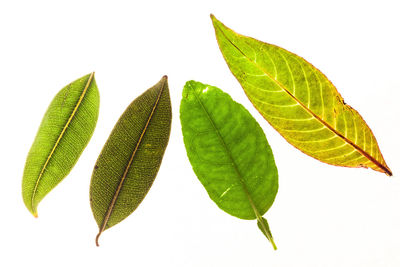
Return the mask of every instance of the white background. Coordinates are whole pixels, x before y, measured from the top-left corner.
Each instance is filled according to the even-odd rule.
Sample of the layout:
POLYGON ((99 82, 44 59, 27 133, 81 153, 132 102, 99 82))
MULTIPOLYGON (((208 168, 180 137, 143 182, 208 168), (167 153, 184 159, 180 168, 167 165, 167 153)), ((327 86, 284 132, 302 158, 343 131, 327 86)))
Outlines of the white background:
POLYGON ((400 21, 398 1, 277 1, 65 1, 2 1, 0 5, 0 161, 1 167, 0 190, 0 266, 265 266, 333 266, 400 266, 400 176, 399 157, 400 42, 399 31, 400 21), (225 63, 219 51, 210 19, 210 12, 237 32, 283 47, 304 57, 328 76, 348 103, 360 112, 374 132, 386 161, 394 173, 393 178, 371 170, 334 167, 310 158, 288 144, 254 109, 225 63), (221 211, 210 199, 191 169, 182 140, 179 118, 179 107, 183 85, 190 78, 217 86, 248 108, 263 128, 274 153, 280 176, 280 187, 275 203, 266 215, 278 247, 276 252, 257 228, 255 221, 240 220, 221 211), (173 108, 173 121, 171 137, 160 171, 150 192, 136 211, 124 221, 103 233, 98 249, 93 240, 98 230, 91 213, 88 196, 91 173, 95 161, 113 126, 127 105, 145 90, 157 82, 164 74, 168 74, 173 108), (93 138, 69 176, 52 191, 39 205, 39 218, 35 219, 24 206, 21 195, 21 181, 25 159, 45 110, 55 94, 68 83, 95 70, 101 97, 100 117, 93 138))

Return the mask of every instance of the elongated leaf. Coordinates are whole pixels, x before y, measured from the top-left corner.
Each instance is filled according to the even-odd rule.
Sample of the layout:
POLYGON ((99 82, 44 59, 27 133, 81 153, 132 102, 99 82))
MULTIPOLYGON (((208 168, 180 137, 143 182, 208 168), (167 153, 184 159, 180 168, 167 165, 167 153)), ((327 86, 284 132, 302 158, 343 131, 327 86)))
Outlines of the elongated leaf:
POLYGON ((132 213, 142 201, 149 190, 158 172, 169 139, 171 123, 171 106, 167 79, 165 75, 159 83, 146 91, 129 105, 116 124, 107 141, 96 163, 92 176, 90 188, 90 200, 92 211, 99 228, 99 232, 96 238, 96 244, 98 247, 98 240, 102 232, 120 222, 132 213))
POLYGON ((80 155, 88 143, 92 135, 96 125, 99 109, 99 94, 96 83, 94 79, 94 72, 81 78, 64 87, 54 98, 45 114, 27 158, 23 176, 22 187, 22 193, 24 202, 29 211, 37 218, 37 207, 39 203, 44 197, 48 193, 69 173, 77 161, 80 155))
POLYGON ((351 167, 368 167, 377 171, 392 175, 391 171, 385 162, 372 132, 358 112, 345 103, 333 84, 323 74, 304 59, 282 48, 240 35, 228 28, 211 15, 220 49, 231 71, 240 83, 251 102, 262 115, 287 141, 305 153, 323 162, 333 165, 351 167))
POLYGON ((180 116, 184 141, 188 157, 195 173, 206 189, 211 199, 224 211, 239 218, 248 220, 257 219, 259 227, 275 247, 267 221, 262 217, 272 205, 278 189, 278 174, 273 155, 263 131, 256 121, 243 106, 233 101, 229 95, 214 87, 189 80, 184 87, 180 110, 180 116))

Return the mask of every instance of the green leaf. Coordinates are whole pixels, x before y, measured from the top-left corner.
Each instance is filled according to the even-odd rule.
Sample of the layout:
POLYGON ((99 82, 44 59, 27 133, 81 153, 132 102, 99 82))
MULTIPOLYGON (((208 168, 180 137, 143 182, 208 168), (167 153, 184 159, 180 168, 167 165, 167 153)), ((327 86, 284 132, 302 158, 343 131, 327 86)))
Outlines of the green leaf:
POLYGON ((224 211, 238 218, 252 220, 256 218, 263 232, 273 244, 268 225, 262 217, 272 205, 278 189, 278 175, 272 152, 264 133, 259 125, 246 109, 241 105, 233 101, 229 95, 212 86, 189 80, 184 87, 180 110, 180 116, 184 141, 188 157, 195 173, 200 181, 206 189, 211 199, 224 211))
POLYGON ((55 96, 45 114, 27 158, 24 171, 22 183, 22 193, 24 202, 29 211, 37 218, 37 207, 40 201, 62 180, 66 177, 73 167, 89 141, 95 128, 99 111, 99 94, 94 77, 94 72, 71 83, 65 87, 55 96))
POLYGON ((131 214, 140 204, 151 187, 159 169, 169 139, 171 124, 171 105, 166 75, 156 85, 146 91, 129 105, 117 122, 99 156, 93 171, 90 188, 90 201, 93 214, 100 230, 96 238, 96 245, 98 246, 98 239, 103 231, 119 223, 131 214))
POLYGON ((337 90, 324 74, 302 58, 282 48, 253 39, 236 33, 224 25, 211 15, 220 49, 233 75, 237 78, 251 102, 262 115, 288 142, 308 155, 328 164, 350 167, 368 167, 377 171, 392 175, 391 171, 385 162, 372 132, 359 113, 344 102, 337 90))
POLYGON ((257 224, 259 228, 262 232, 272 244, 275 250, 277 249, 277 248, 274 242, 271 231, 270 230, 269 225, 266 219, 265 218, 261 218, 261 220, 259 220, 258 219, 257 224))

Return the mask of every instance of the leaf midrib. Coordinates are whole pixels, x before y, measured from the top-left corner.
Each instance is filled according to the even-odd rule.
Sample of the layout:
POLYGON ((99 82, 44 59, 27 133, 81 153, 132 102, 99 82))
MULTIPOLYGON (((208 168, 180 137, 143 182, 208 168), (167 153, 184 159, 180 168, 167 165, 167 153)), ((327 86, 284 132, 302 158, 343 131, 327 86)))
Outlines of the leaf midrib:
MULTIPOLYGON (((231 41, 221 29, 218 25, 214 24, 215 26, 229 42, 233 46, 249 61, 253 64, 272 80, 294 100, 305 110, 322 124, 330 130, 336 135, 338 136, 364 156, 389 176, 392 176, 392 172, 385 166, 379 162, 365 151, 349 139, 344 136, 329 124, 322 119, 307 107, 298 99, 292 94, 277 80, 273 77, 263 68, 246 55, 242 50, 231 41)), ((264 118, 264 116, 260 111, 260 113, 264 118)), ((239 35, 236 32, 235 34, 239 35)))
POLYGON ((94 72, 92 72, 89 77, 89 78, 79 99, 68 119, 53 147, 44 164, 38 177, 32 194, 31 201, 31 208, 34 213, 34 216, 37 217, 37 212, 34 206, 34 199, 36 195, 38 187, 39 184, 47 166, 60 142, 68 127, 76 113, 79 107, 82 102, 85 95, 92 81, 94 76, 94 72))
POLYGON ((132 164, 135 155, 147 130, 149 124, 153 116, 155 110, 158 105, 160 99, 163 91, 164 91, 166 83, 166 76, 164 76, 160 91, 155 102, 151 112, 144 127, 137 143, 131 156, 127 166, 126 167, 120 182, 109 206, 105 217, 99 230, 99 232, 96 237, 96 245, 99 246, 99 245, 98 241, 101 234, 105 229, 111 215, 115 206, 116 200, 117 200, 121 190, 124 182, 132 164))
POLYGON ((195 97, 198 102, 207 116, 207 117, 211 123, 220 141, 220 142, 224 148, 230 159, 237 175, 239 181, 245 193, 254 212, 257 219, 257 220, 261 220, 262 216, 258 210, 251 196, 243 179, 243 177, 239 170, 237 165, 233 158, 232 154, 225 142, 221 134, 215 124, 208 111, 205 107, 201 100, 198 96, 194 88, 193 88, 190 83, 189 85, 192 89, 194 92, 195 97))

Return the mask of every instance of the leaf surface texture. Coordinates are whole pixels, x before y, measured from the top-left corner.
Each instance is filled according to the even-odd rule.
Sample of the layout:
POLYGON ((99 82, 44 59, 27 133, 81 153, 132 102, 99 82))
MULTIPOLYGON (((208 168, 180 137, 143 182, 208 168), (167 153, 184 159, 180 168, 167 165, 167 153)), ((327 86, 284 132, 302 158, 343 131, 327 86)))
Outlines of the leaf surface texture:
POLYGON ((378 146, 377 141, 369 127, 358 112, 346 104, 332 83, 316 68, 302 58, 282 48, 247 37, 236 33, 224 25, 213 16, 211 16, 215 30, 218 43, 221 51, 231 71, 240 83, 249 99, 262 115, 288 142, 308 155, 328 164, 350 167, 368 167, 377 171, 392 175, 391 171, 386 164, 378 146))
POLYGON ((97 160, 92 176, 90 188, 90 201, 93 214, 99 228, 99 233, 96 238, 97 246, 100 234, 107 229, 122 221, 134 211, 142 201, 152 185, 160 166, 169 139, 171 123, 171 105, 166 75, 158 83, 146 91, 129 105, 116 124, 97 160))
MULTIPOLYGON (((264 133, 256 121, 244 107, 232 100, 230 96, 219 89, 212 86, 189 80, 184 87, 180 110, 180 116, 184 141, 188 157, 195 173, 207 191, 211 199, 224 211, 239 218, 248 220, 257 219, 263 232, 270 234, 268 225, 262 217, 272 205, 278 189, 278 175, 272 152, 264 133)), ((272 234, 269 239, 273 243, 272 234)))
POLYGON ((77 80, 64 87, 53 99, 44 116, 33 144, 28 154, 24 170, 22 185, 22 193, 24 202, 29 211, 35 216, 37 216, 37 207, 39 203, 71 170, 89 141, 95 128, 99 111, 99 94, 94 77, 94 72, 77 80))

